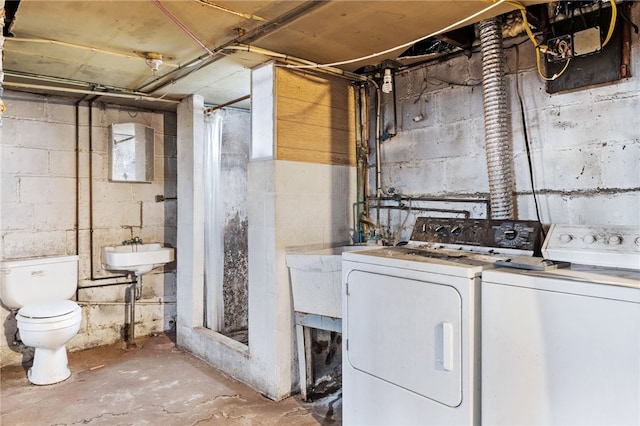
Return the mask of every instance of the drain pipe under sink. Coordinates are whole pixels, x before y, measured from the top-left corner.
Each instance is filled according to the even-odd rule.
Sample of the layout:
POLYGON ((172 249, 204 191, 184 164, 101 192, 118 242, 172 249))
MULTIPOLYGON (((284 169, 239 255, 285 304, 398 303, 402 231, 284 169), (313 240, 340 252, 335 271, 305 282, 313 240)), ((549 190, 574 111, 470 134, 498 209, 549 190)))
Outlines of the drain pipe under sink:
POLYGON ((128 295, 130 307, 129 316, 129 323, 127 328, 126 345, 127 348, 136 348, 135 337, 135 307, 136 301, 140 299, 141 293, 142 275, 131 273, 132 281, 131 285, 128 289, 128 295))
POLYGON ((514 211, 512 165, 512 157, 508 137, 507 116, 508 110, 504 69, 504 55, 502 41, 502 30, 499 18, 498 17, 483 21, 479 24, 483 69, 483 89, 486 151, 488 171, 491 212, 491 219, 513 219, 514 211))

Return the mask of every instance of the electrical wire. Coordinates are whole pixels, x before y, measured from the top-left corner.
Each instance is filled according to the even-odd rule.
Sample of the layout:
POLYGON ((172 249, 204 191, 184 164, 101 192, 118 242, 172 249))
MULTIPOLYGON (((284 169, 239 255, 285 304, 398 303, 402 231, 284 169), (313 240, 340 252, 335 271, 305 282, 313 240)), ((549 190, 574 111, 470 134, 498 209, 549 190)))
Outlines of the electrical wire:
POLYGON ((564 66, 560 72, 556 73, 550 77, 545 76, 542 71, 541 64, 541 54, 542 46, 536 46, 536 65, 539 75, 543 80, 547 81, 551 81, 555 80, 564 74, 568 67, 571 60, 571 58, 567 58, 564 66))
POLYGON ((520 10, 523 21, 523 25, 528 36, 534 46, 536 55, 536 66, 539 76, 546 81, 551 81, 556 79, 563 75, 563 74, 567 69, 570 62, 570 58, 568 58, 564 66, 560 72, 555 74, 551 77, 545 76, 542 70, 541 63, 541 52, 546 52, 548 48, 547 46, 540 43, 536 40, 528 22, 526 8, 518 2, 511 0, 506 0, 506 2, 520 10))
POLYGON ((311 68, 320 68, 351 64, 391 53, 400 49, 405 49, 419 42, 427 39, 447 32, 465 24, 473 23, 475 19, 497 7, 504 4, 513 4, 507 0, 498 0, 498 1, 483 9, 473 14, 442 29, 428 35, 383 51, 352 59, 323 64, 295 65, 287 65, 288 68, 296 68, 300 69, 311 68))
POLYGON ((611 19, 608 32, 602 44, 602 48, 604 48, 610 40, 613 34, 615 28, 615 24, 617 19, 617 7, 615 1, 616 0, 610 0, 611 8, 611 19))
MULTIPOLYGON (((51 39, 11 37, 6 39, 10 44, 15 43, 35 43, 57 45, 65 47, 80 49, 98 53, 121 57, 127 59, 136 59, 145 60, 145 58, 137 56, 134 54, 124 52, 120 52, 93 47, 51 39)), ((21 52, 18 49, 17 52, 21 52)))
MULTIPOLYGON (((516 92, 519 100, 525 147, 527 156, 532 195, 534 202, 537 220, 542 225, 540 210, 535 188, 533 170, 533 165, 530 144, 527 127, 524 104, 519 83, 519 47, 516 43, 514 46, 516 50, 516 70, 515 74, 516 84, 516 92)), ((544 239, 546 236, 543 227, 541 227, 544 239)))
MULTIPOLYGON (((546 81, 552 81, 562 76, 567 69, 572 58, 568 58, 562 70, 550 77, 545 76, 541 67, 541 52, 544 53, 548 50, 548 46, 542 44, 537 41, 531 30, 528 20, 525 7, 517 1, 510 0, 506 0, 506 3, 515 7, 520 10, 523 20, 523 25, 528 36, 534 45, 536 53, 536 67, 541 78, 546 81)), ((615 0, 609 0, 611 7, 611 18, 609 28, 606 37, 602 44, 602 49, 606 46, 610 40, 613 34, 617 17, 617 8, 615 0)))

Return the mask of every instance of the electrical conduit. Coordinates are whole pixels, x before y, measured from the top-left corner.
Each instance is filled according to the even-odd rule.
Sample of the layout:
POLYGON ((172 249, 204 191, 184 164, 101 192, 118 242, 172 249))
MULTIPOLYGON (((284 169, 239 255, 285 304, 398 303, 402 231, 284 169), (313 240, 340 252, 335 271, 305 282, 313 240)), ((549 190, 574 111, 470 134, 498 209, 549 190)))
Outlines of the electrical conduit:
POLYGON ((491 219, 513 219, 514 213, 513 201, 511 155, 508 138, 507 115, 508 111, 504 73, 504 65, 501 28, 498 17, 480 22, 479 26, 483 67, 483 88, 485 131, 485 143, 488 169, 491 215, 491 219))

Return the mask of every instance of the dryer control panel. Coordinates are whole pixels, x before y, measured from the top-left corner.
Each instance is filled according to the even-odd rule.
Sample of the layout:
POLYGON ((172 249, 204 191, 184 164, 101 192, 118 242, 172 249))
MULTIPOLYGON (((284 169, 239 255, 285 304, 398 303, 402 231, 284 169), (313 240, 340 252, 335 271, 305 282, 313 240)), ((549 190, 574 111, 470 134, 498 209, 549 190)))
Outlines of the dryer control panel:
POLYGON ((540 238, 541 232, 541 224, 534 221, 510 220, 466 219, 418 217, 416 220, 410 241, 420 242, 437 243, 449 245, 456 245, 525 250, 539 253, 541 242, 540 238))

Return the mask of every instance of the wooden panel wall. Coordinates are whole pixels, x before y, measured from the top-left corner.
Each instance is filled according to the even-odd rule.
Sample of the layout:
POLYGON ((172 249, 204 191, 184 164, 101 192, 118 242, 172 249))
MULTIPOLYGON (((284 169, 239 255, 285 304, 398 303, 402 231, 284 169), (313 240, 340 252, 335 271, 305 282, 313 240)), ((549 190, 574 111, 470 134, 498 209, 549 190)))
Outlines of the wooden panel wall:
POLYGON ((325 75, 319 75, 281 68, 276 69, 276 159, 329 164, 355 165, 355 142, 353 89, 347 79, 325 75))

